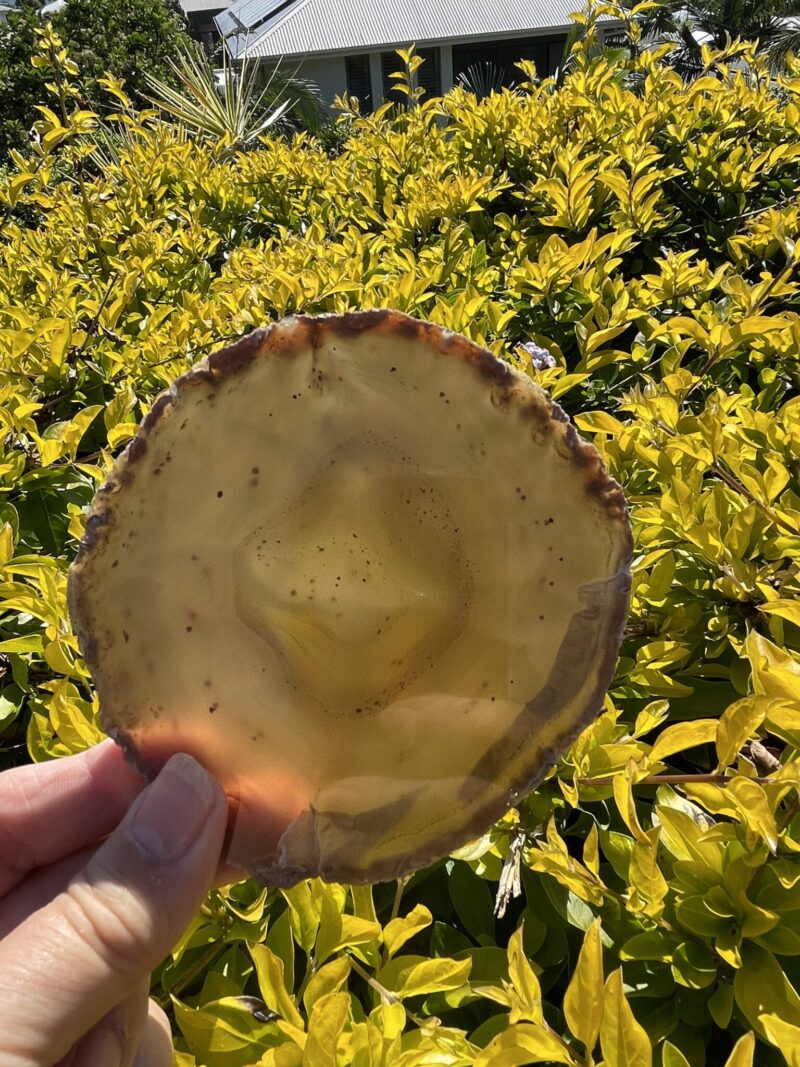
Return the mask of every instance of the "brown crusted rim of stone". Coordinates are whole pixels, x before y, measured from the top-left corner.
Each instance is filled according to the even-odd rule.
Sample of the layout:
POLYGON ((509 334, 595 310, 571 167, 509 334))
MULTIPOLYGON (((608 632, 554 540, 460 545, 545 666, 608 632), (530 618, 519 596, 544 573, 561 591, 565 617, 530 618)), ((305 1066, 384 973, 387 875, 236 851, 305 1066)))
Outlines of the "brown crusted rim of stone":
MULTIPOLYGON (((378 862, 369 868, 337 872, 337 879, 359 884, 394 879, 438 860, 482 832, 541 782, 563 751, 599 714, 606 691, 612 679, 629 607, 633 542, 623 489, 608 473, 596 448, 580 437, 563 409, 528 377, 474 342, 441 326, 391 309, 377 309, 340 314, 293 315, 251 332, 199 362, 158 395, 131 442, 115 462, 105 484, 97 492, 90 508, 83 537, 68 576, 68 608, 79 647, 94 678, 102 671, 91 622, 81 596, 81 580, 94 555, 101 551, 107 529, 113 522, 112 495, 135 476, 137 462, 147 451, 148 443, 185 390, 204 384, 213 388, 243 372, 256 358, 289 358, 309 347, 316 350, 328 337, 353 337, 370 330, 432 345, 443 355, 460 359, 492 384, 494 401, 498 407, 515 407, 521 416, 538 423, 543 434, 560 435, 559 443, 583 472, 584 488, 619 529, 619 564, 613 579, 618 588, 614 615, 606 632, 604 656, 597 669, 597 683, 575 723, 541 754, 539 766, 513 783, 500 798, 482 808, 467 824, 437 839, 436 846, 398 859, 378 862)), ((99 713, 102 727, 120 745, 127 760, 150 780, 158 771, 141 757, 131 739, 114 722, 113 709, 104 706, 99 713)), ((291 885, 299 878, 321 872, 291 872, 292 881, 286 881, 287 873, 271 866, 250 872, 274 886, 291 885)))

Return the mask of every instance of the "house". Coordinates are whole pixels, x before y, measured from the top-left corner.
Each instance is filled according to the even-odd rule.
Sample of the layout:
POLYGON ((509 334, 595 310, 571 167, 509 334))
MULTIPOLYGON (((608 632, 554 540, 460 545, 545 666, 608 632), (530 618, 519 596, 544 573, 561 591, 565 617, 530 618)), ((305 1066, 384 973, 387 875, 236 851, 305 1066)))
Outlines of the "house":
MULTIPOLYGON (((237 0, 213 19, 234 60, 252 56, 270 65, 283 60, 300 75, 316 83, 328 104, 342 94, 359 97, 362 111, 371 111, 390 96, 394 81, 390 75, 402 68, 396 50, 414 43, 424 62, 419 72, 419 84, 432 95, 446 92, 471 65, 491 63, 501 70, 505 84, 521 76, 513 65, 521 59, 533 60, 540 75, 552 74, 561 62, 567 35, 571 26, 570 13, 582 5, 579 0, 379 0, 237 0)), ((204 0, 182 0, 185 4, 204 0)))
POLYGON ((190 36, 202 43, 209 55, 214 51, 220 40, 220 36, 213 18, 223 12, 227 5, 225 0, 178 0, 187 22, 187 28, 190 36))

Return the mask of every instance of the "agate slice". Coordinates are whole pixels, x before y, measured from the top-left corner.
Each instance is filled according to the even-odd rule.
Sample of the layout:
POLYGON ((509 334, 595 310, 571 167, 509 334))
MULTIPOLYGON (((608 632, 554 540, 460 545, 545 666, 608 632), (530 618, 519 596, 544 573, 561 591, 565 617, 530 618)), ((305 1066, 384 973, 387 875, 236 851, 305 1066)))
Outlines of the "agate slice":
POLYGON ((581 440, 561 409, 524 375, 459 335, 391 310, 296 318, 256 331, 194 367, 158 399, 95 498, 69 582, 70 615, 98 691, 103 725, 139 769, 151 777, 175 751, 189 752, 217 776, 233 802, 228 860, 271 886, 288 886, 307 876, 357 883, 390 879, 434 861, 478 835, 540 781, 574 736, 600 712, 617 655, 629 600, 631 537, 624 497, 593 447, 581 440))

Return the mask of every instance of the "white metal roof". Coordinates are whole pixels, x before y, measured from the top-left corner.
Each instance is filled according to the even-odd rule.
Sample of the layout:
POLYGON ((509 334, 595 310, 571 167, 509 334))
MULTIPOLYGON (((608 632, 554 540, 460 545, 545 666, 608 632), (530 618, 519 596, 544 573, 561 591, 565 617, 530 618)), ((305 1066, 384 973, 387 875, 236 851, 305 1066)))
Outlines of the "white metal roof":
POLYGON ((220 8, 227 6, 228 0, 179 0, 180 7, 185 14, 207 11, 210 12, 214 11, 219 12, 220 8))
POLYGON ((262 57, 302 56, 311 54, 347 52, 438 41, 522 35, 571 26, 569 14, 581 6, 581 0, 412 0, 294 0, 287 4, 277 0, 239 0, 215 19, 223 35, 239 32, 240 37, 227 39, 230 50, 237 57, 246 51, 248 55, 262 57))

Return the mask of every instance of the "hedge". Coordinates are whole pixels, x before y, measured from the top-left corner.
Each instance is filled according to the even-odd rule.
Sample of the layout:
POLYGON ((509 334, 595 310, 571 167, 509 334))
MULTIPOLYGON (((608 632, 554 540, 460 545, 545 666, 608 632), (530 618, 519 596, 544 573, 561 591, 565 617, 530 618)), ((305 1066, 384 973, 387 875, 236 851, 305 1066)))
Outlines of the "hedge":
POLYGON ((479 840, 402 883, 363 888, 307 882, 282 893, 248 881, 214 892, 154 979, 153 992, 173 1018, 179 1067, 472 1064, 560 1063, 614 1067, 800 1064, 800 393, 797 239, 800 234, 800 66, 775 79, 746 48, 705 54, 706 72, 686 85, 657 51, 604 54, 593 46, 593 15, 562 82, 536 78, 480 101, 463 90, 362 116, 343 111, 349 134, 335 158, 305 133, 239 155, 223 142, 189 142, 181 130, 128 108, 120 83, 107 79, 125 130, 113 152, 97 153, 97 118, 73 104, 74 68, 51 37, 42 45, 57 57, 54 108, 43 112, 37 145, 14 162, 0 189, 0 493, 2 584, 0 743, 5 763, 61 757, 100 741, 96 700, 67 617, 64 588, 89 499, 160 389, 222 343, 286 314, 388 306, 463 332, 542 383, 597 446, 629 499, 636 546, 631 614, 617 673, 601 714, 530 797, 479 840))

